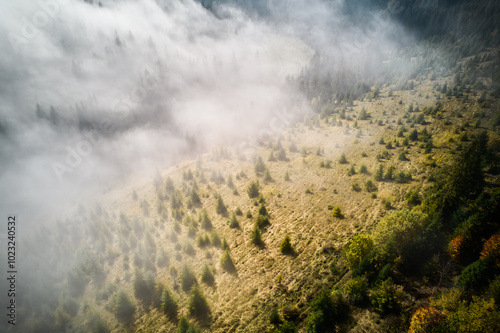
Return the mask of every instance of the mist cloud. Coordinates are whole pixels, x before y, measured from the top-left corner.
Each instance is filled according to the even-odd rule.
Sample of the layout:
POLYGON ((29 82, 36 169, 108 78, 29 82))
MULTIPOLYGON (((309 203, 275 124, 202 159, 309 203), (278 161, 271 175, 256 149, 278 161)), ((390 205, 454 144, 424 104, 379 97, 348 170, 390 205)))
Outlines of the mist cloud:
POLYGON ((102 1, 102 7, 75 0, 44 0, 33 2, 25 0, 2 5, 0 42, 4 51, 0 59, 1 141, 1 209, 33 216, 63 214, 65 202, 71 207, 77 200, 98 187, 131 173, 162 168, 189 151, 201 152, 205 149, 230 142, 241 151, 251 147, 257 137, 275 133, 270 127, 279 128, 290 121, 288 113, 307 112, 309 103, 285 78, 298 75, 313 57, 322 63, 326 74, 345 70, 358 76, 380 73, 382 61, 400 44, 410 39, 391 18, 399 8, 391 2, 387 9, 368 9, 361 20, 350 12, 344 1, 270 1, 261 18, 229 5, 214 6, 212 13, 196 2, 187 0, 165 1, 158 0, 102 1))
POLYGON ((103 7, 77 1, 53 1, 34 2, 22 1, 7 5, 1 21, 3 54, 0 60, 3 86, 0 95, 2 110, 1 122, 6 131, 3 139, 1 182, 16 190, 17 195, 2 192, 3 204, 13 210, 26 212, 32 207, 37 214, 67 197, 72 197, 113 176, 168 164, 178 153, 187 149, 186 136, 195 136, 202 147, 244 138, 266 123, 273 112, 292 105, 291 94, 284 85, 286 75, 296 73, 314 54, 304 43, 292 38, 281 40, 264 22, 251 21, 242 11, 229 7, 219 8, 224 18, 218 18, 193 1, 137 1, 103 2, 103 7))

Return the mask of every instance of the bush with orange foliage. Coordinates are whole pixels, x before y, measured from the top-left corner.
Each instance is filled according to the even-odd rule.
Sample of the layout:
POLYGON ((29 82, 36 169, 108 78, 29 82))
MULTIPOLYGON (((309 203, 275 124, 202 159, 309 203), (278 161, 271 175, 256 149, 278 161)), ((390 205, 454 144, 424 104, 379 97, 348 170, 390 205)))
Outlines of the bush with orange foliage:
POLYGON ((460 260, 459 259, 461 255, 461 251, 463 248, 465 244, 465 238, 463 235, 459 235, 457 236, 451 240, 448 246, 448 251, 452 259, 456 260, 460 260))
POLYGON ((484 243, 483 248, 480 255, 480 259, 484 259, 488 257, 490 257, 494 258, 497 265, 499 265, 500 263, 500 234, 494 234, 484 243))
POLYGON ((440 327, 444 320, 445 316, 442 312, 433 307, 428 305, 425 305, 416 310, 416 311, 412 317, 410 326, 408 331, 409 333, 426 332, 440 331, 440 327))

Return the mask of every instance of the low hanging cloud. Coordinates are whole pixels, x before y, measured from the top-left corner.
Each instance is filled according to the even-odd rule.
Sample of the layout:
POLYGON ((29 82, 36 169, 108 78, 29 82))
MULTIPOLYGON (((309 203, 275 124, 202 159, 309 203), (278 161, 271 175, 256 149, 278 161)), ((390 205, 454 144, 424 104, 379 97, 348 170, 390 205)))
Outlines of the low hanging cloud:
POLYGON ((1 211, 21 212, 31 217, 49 214, 50 218, 65 215, 65 205, 72 207, 76 201, 106 184, 132 173, 162 168, 189 151, 201 152, 205 149, 230 142, 242 153, 251 153, 256 139, 279 133, 296 115, 307 112, 309 103, 286 78, 298 75, 314 56, 324 64, 325 74, 346 69, 358 75, 374 75, 383 59, 408 36, 400 33, 394 40, 394 33, 401 30, 390 18, 398 13, 398 3, 390 2, 388 8, 363 14, 368 20, 357 22, 347 13, 345 1, 297 0, 258 2, 263 15, 231 5, 212 5, 210 11, 194 0, 141 0, 88 2, 73 0, 24 0, 1 4, 0 37, 3 53, 0 59, 0 142, 1 211))
POLYGON ((0 121, 5 132, 2 138, 2 172, 0 179, 5 186, 0 194, 7 209, 37 214, 43 211, 52 213, 54 206, 60 210, 67 198, 74 198, 106 180, 143 169, 163 167, 189 148, 189 138, 195 138, 199 146, 209 146, 232 141, 243 140, 267 123, 273 114, 303 102, 285 85, 285 76, 296 74, 306 65, 315 52, 297 38, 281 36, 263 21, 253 21, 240 10, 230 7, 219 7, 223 18, 217 17, 194 1, 125 1, 103 2, 102 7, 79 1, 44 0, 37 2, 21 1, 4 5, 0 29, 4 53, 0 59, 2 87, 0 91, 2 110, 0 121), (16 188, 15 194, 10 192, 6 188, 16 188))

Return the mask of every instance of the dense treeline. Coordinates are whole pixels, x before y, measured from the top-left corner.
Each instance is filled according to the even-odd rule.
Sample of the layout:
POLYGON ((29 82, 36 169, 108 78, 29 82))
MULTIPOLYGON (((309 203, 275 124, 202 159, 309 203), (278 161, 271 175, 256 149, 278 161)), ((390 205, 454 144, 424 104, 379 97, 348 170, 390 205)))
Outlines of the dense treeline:
POLYGON ((323 332, 325 323, 338 324, 339 318, 348 319, 346 303, 353 308, 368 308, 384 316, 402 313, 412 314, 412 317, 401 317, 391 328, 398 330, 409 328, 409 332, 456 332, 471 331, 494 332, 499 330, 500 311, 498 307, 500 299, 500 227, 497 222, 500 215, 500 190, 485 181, 485 175, 495 173, 499 150, 489 143, 487 132, 480 132, 456 158, 450 167, 443 168, 432 176, 433 184, 426 190, 422 204, 394 212, 381 219, 370 234, 361 233, 354 235, 344 249, 345 262, 353 277, 339 289, 339 285, 329 293, 319 293, 311 303, 311 311, 307 320, 307 332, 323 332), (434 286, 432 297, 426 300, 417 292, 417 284, 434 286), (336 309, 343 309, 341 317, 334 311, 318 312, 317 305, 326 302, 336 309), (408 300, 420 299, 417 304, 408 300), (470 320, 474 320, 474 328, 470 326, 470 320))

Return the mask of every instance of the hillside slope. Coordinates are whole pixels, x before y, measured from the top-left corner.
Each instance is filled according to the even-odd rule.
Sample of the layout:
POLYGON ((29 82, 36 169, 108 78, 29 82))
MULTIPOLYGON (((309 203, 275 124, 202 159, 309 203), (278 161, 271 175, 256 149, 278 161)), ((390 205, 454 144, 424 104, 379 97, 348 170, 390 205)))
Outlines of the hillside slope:
MULTIPOLYGON (((340 104, 337 112, 327 116, 311 114, 293 122, 289 128, 261 142, 254 156, 246 156, 232 146, 221 147, 161 171, 153 181, 141 176, 112 186, 102 197, 81 207, 74 220, 84 222, 85 236, 74 243, 77 253, 76 276, 68 281, 67 297, 81 298, 79 309, 70 323, 90 330, 97 321, 113 331, 171 332, 176 330, 182 316, 197 326, 212 332, 241 332, 272 331, 274 327, 269 318, 275 308, 279 316, 303 330, 307 325, 312 301, 324 287, 342 290, 353 274, 345 262, 344 248, 354 234, 371 234, 384 216, 409 207, 408 194, 415 192, 419 203, 423 200, 434 171, 450 165, 456 153, 474 134, 496 125, 493 111, 498 108, 498 100, 490 99, 486 107, 471 90, 457 98, 441 93, 444 84, 452 85, 452 76, 433 80, 430 75, 416 80, 412 90, 396 91, 390 85, 381 89, 375 98, 372 91, 351 106, 340 104), (209 311, 200 315, 192 311, 190 284, 184 285, 183 270, 192 272, 201 291, 208 303, 209 311), (178 303, 178 315, 169 318, 161 308, 161 294, 165 287, 178 303), (117 311, 116 294, 123 289, 137 309, 123 318, 117 311), (256 245, 251 242, 256 220, 263 205, 267 211, 270 223, 260 226, 262 243, 256 245), (289 234, 293 250, 285 254, 280 251, 280 243, 289 234), (258 182, 259 195, 250 199, 247 189, 254 180, 258 182), (235 266, 223 266, 224 242, 235 266), (205 265, 213 275, 213 281, 200 277, 205 265), (264 168, 256 173, 258 157, 262 158, 264 168), (378 168, 383 168, 383 179, 377 179, 378 168), (223 201, 226 210, 218 208, 218 197, 223 201), (337 206, 341 213, 334 216, 337 206), (392 175, 386 174, 393 166, 392 175)), ((408 325, 409 317, 425 299, 450 283, 423 277, 426 283, 414 278, 404 279, 406 296, 401 308, 407 319, 401 322, 397 315, 382 316, 371 308, 351 306, 350 317, 338 327, 343 330, 364 332, 385 330, 396 325, 408 325)), ((71 318, 56 314, 57 323, 64 327, 71 318)), ((490 188, 498 188, 498 177, 487 178, 490 188)), ((490 142, 498 144, 499 134, 490 130, 490 142)))

